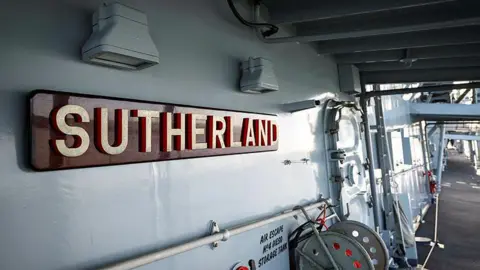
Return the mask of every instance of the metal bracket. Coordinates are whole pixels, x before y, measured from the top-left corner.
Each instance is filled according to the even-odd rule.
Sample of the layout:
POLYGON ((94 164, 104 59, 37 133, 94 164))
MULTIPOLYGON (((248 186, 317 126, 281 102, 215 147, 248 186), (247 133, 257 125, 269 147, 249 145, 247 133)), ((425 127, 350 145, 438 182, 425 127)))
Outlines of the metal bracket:
POLYGON ((350 215, 349 203, 346 203, 347 213, 342 216, 346 219, 348 219, 348 218, 350 215))
POLYGON ((365 170, 369 170, 369 169, 371 165, 371 163, 369 159, 367 158, 365 158, 365 163, 362 164, 365 170))
POLYGON ((298 161, 296 161, 288 160, 288 159, 283 161, 282 163, 285 165, 291 165, 292 163, 296 163, 309 164, 307 163, 311 160, 307 158, 304 158, 298 161))
POLYGON ((372 195, 369 195, 369 198, 367 202, 366 202, 369 208, 372 208, 373 206, 373 199, 372 195))
POLYGON ((346 180, 341 176, 336 175, 338 176, 333 176, 331 179, 332 182, 338 183, 342 183, 346 180))
MULTIPOLYGON (((220 229, 216 221, 212 220, 211 221, 211 235, 215 234, 220 232, 220 229)), ((214 249, 218 247, 219 243, 218 240, 217 242, 213 242, 212 245, 212 249, 214 249)))
POLYGON ((440 249, 444 249, 445 247, 445 245, 441 243, 437 240, 436 242, 431 241, 429 244, 431 247, 435 246, 435 245, 439 247, 440 249))
POLYGON ((411 57, 411 50, 409 49, 405 49, 404 54, 404 56, 398 61, 404 64, 407 68, 410 68, 413 64, 413 63, 417 61, 417 59, 411 57))
POLYGON ((330 150, 329 153, 329 161, 340 161, 338 162, 343 163, 346 157, 346 155, 345 150, 341 149, 337 149, 339 150, 330 150))
POLYGON ((327 133, 331 134, 329 135, 337 134, 339 131, 339 126, 338 122, 335 121, 331 126, 332 126, 334 127, 330 127, 327 133))

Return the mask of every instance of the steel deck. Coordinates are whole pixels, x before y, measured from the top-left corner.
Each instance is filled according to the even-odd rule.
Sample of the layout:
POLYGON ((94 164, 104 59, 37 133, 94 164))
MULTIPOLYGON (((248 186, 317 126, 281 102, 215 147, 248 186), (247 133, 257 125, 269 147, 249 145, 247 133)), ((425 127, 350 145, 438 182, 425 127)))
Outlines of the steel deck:
MULTIPOLYGON (((480 237, 479 233, 480 225, 480 177, 476 173, 468 158, 464 155, 449 151, 447 167, 443 175, 443 184, 442 191, 440 196, 438 224, 438 240, 445 245, 445 249, 435 248, 425 268, 432 270, 473 269, 480 269, 480 237)), ((425 217, 425 223, 421 225, 415 236, 431 237, 433 240, 435 213, 435 207, 432 206, 425 217)), ((429 251, 430 247, 417 244, 418 248, 419 262, 423 264, 429 251)))

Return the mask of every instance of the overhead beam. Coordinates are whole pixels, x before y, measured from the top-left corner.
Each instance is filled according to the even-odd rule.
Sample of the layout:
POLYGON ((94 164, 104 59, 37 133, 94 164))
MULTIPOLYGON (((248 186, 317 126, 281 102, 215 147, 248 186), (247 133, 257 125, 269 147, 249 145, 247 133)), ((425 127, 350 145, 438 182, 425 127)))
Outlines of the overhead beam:
POLYGON ((269 22, 276 24, 287 24, 331 18, 378 12, 382 11, 408 8, 420 6, 431 5, 448 2, 452 2, 455 0, 380 0, 358 1, 343 0, 331 1, 298 1, 293 0, 289 1, 268 0, 264 0, 265 5, 268 7, 270 16, 269 22))
MULTIPOLYGON (((480 25, 480 17, 474 17, 476 18, 458 19, 459 20, 444 21, 415 25, 394 27, 388 28, 375 28, 362 30, 360 29, 355 29, 355 25, 351 25, 350 29, 344 29, 338 32, 328 32, 330 31, 320 32, 316 30, 308 31, 297 31, 298 35, 293 38, 285 39, 284 37, 278 40, 282 42, 293 42, 293 41, 305 43, 307 42, 322 41, 365 37, 385 35, 398 34, 412 32, 433 30, 466 26, 480 25)), ((328 25, 327 21, 326 25, 328 25)))
POLYGON ((314 45, 318 53, 322 54, 341 53, 384 50, 436 46, 472 43, 480 43, 480 35, 478 35, 480 28, 479 26, 468 26, 470 27, 450 28, 437 30, 388 35, 347 39, 334 40, 318 42, 314 45))
POLYGON ((464 140, 471 141, 476 140, 476 141, 480 140, 480 136, 478 135, 459 134, 458 134, 449 133, 445 134, 445 139, 454 140, 464 140))
POLYGON ((424 82, 443 81, 467 81, 480 80, 480 67, 468 67, 466 68, 448 68, 436 69, 414 70, 383 71, 379 71, 361 72, 361 76, 363 76, 366 83, 371 84, 394 83, 424 82))
MULTIPOLYGON (((335 54, 334 57, 338 64, 355 64, 360 63, 379 62, 394 61, 398 61, 403 58, 404 58, 405 54, 405 49, 400 49, 396 50, 389 50, 366 52, 347 53, 335 54)), ((480 44, 478 48, 480 49, 480 44)), ((412 51, 416 49, 411 49, 412 51)), ((480 50, 479 54, 480 56, 480 50)))
POLYGON ((367 63, 356 64, 357 68, 362 71, 376 71, 393 70, 416 69, 448 68, 453 67, 480 67, 480 57, 459 57, 457 58, 424 59, 415 61, 409 65, 406 64, 399 61, 367 63))
POLYGON ((421 93, 425 92, 429 93, 450 91, 458 89, 468 89, 480 86, 480 82, 473 82, 475 83, 459 84, 438 85, 430 86, 426 86, 414 88, 406 88, 389 90, 373 91, 367 92, 364 94, 368 97, 393 95, 404 94, 421 93))
MULTIPOLYGON (((474 43, 472 44, 451 45, 445 46, 439 46, 420 48, 411 48, 409 53, 410 58, 415 59, 455 58, 460 57, 480 56, 480 43, 474 43)), ((405 49, 400 49, 396 50, 390 50, 367 52, 336 54, 335 57, 337 63, 348 64, 376 62, 398 61, 406 56, 405 49)))
POLYGON ((480 109, 480 105, 462 104, 440 103, 410 103, 410 114, 415 121, 419 120, 434 121, 452 121, 473 120, 480 121, 480 114, 478 113, 480 109))
POLYGON ((478 25, 480 24, 480 17, 475 6, 470 5, 457 2, 449 2, 445 4, 430 6, 423 6, 414 8, 397 10, 372 14, 364 14, 352 16, 295 24, 296 30, 301 42, 340 39, 393 34, 449 28, 456 27, 478 25))
POLYGON ((445 125, 446 131, 456 133, 461 132, 465 132, 480 131, 480 122, 476 121, 448 121, 443 123, 445 123, 445 125))

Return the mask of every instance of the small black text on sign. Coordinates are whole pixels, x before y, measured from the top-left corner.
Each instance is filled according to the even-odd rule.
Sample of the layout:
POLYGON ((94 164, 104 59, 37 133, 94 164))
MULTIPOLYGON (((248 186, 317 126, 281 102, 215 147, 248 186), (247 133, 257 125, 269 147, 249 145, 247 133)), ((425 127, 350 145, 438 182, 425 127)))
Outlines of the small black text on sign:
POLYGON ((262 257, 258 261, 258 267, 261 267, 272 260, 278 255, 288 249, 288 244, 283 242, 285 238, 281 235, 283 232, 283 225, 282 225, 272 230, 268 233, 263 234, 260 239, 260 243, 262 246, 262 257))

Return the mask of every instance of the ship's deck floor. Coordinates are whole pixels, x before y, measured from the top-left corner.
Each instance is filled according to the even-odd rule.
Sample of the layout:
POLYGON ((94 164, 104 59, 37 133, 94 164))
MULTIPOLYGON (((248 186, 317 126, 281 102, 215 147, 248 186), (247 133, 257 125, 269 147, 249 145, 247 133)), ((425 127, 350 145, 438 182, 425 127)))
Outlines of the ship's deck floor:
MULTIPOLYGON (((449 151, 447 167, 443 175, 442 191, 440 195, 439 208, 438 238, 439 242, 445 245, 445 249, 435 248, 426 266, 426 269, 433 270, 447 270, 480 269, 480 178, 468 158, 463 154, 459 154, 455 151, 449 151)), ((433 239, 434 231, 435 208, 433 205, 429 210, 425 217, 425 223, 421 225, 416 234, 417 237, 428 237, 433 239)), ((422 265, 431 247, 417 244, 418 248, 419 261, 422 265)))

